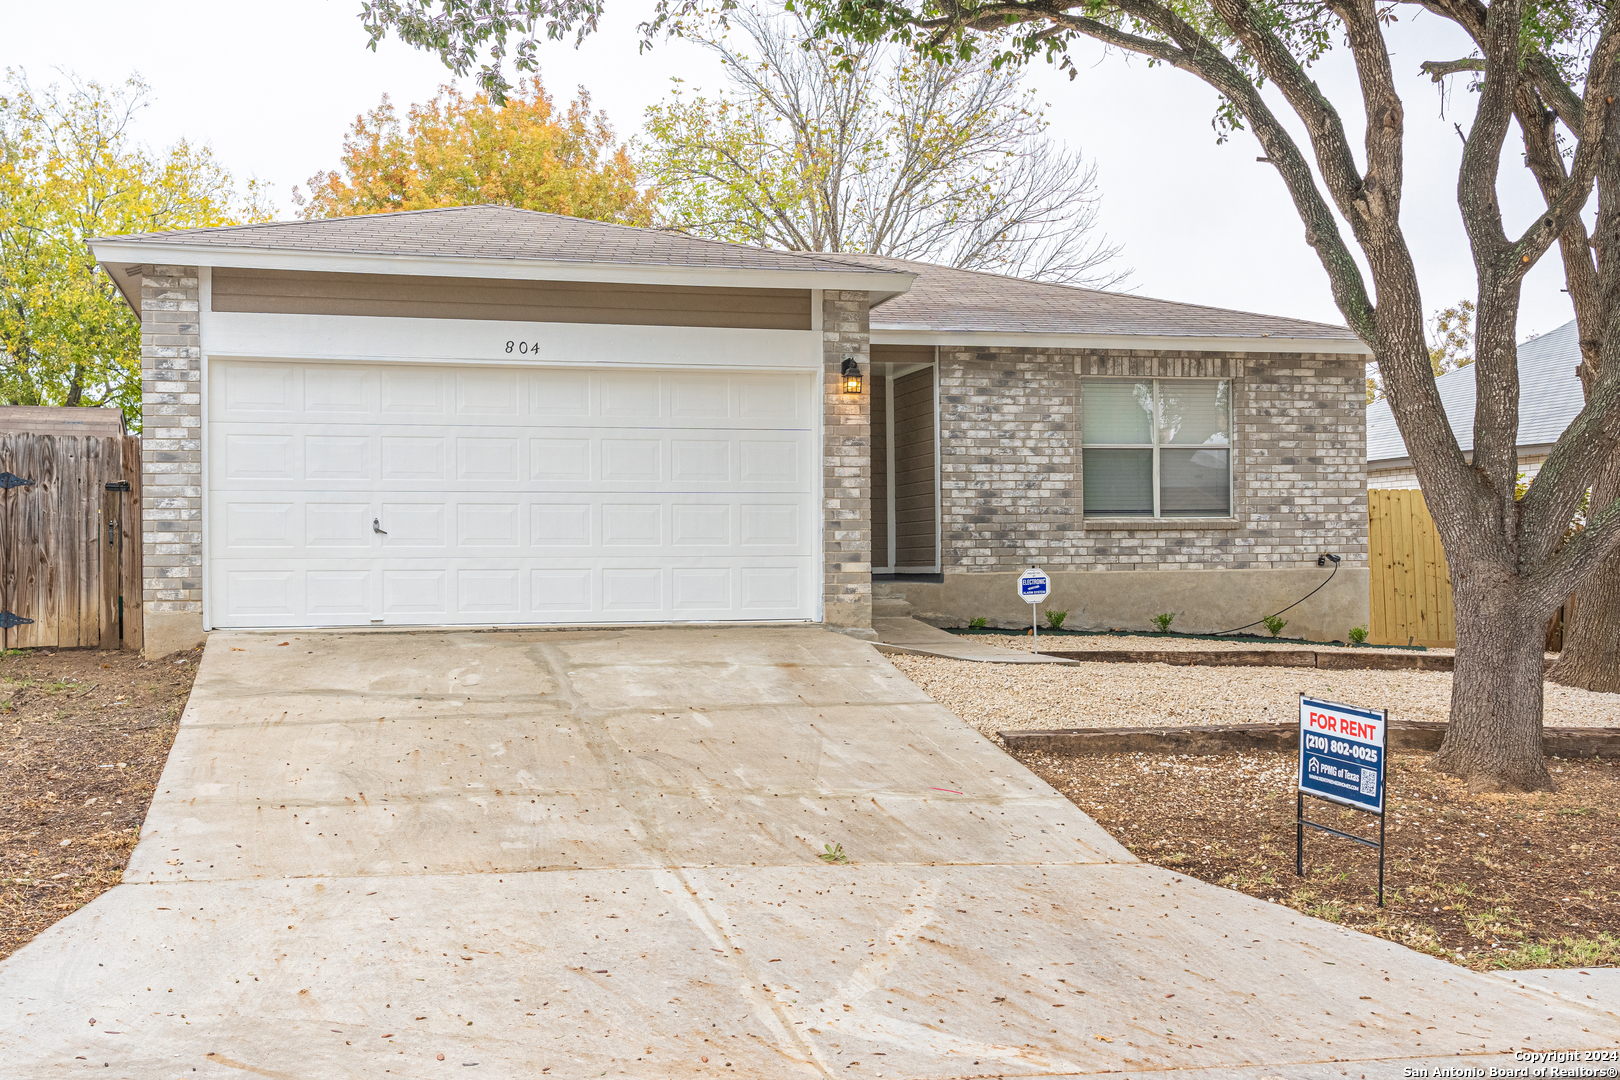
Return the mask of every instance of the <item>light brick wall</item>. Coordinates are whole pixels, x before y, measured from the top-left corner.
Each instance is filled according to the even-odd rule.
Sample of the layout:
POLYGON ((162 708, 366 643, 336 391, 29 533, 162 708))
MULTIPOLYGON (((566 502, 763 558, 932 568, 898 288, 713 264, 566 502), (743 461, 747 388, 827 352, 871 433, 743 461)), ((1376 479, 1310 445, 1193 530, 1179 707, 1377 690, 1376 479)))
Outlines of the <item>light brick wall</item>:
POLYGON ((823 295, 824 383, 823 493, 824 621, 829 625, 851 628, 870 628, 872 607, 871 564, 872 537, 871 496, 870 338, 867 293, 859 291, 828 291, 823 295), (858 397, 842 393, 841 367, 846 356, 855 356, 864 376, 862 393, 858 397))
POLYGON ((984 348, 941 350, 941 388, 943 564, 946 571, 1012 571, 1036 562, 1046 569, 1260 569, 1296 567, 1325 550, 1342 556, 1346 566, 1366 566, 1365 397, 1363 363, 1359 356, 1278 354, 1210 354, 984 348), (1237 523, 1199 527, 1086 525, 1082 515, 1081 379, 1091 375, 1234 378, 1234 507, 1237 523))
POLYGON ((143 552, 143 606, 146 613, 194 613, 200 630, 202 606, 201 353, 199 331, 199 272, 197 267, 146 266, 141 281, 143 552))

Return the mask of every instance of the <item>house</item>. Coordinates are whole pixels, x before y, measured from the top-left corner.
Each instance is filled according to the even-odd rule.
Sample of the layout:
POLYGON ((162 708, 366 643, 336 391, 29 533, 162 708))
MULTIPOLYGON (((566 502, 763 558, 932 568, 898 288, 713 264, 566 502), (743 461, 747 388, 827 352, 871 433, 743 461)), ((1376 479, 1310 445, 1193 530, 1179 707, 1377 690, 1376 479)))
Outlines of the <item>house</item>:
MULTIPOLYGON (((1535 476, 1562 434, 1584 406, 1584 392, 1576 371, 1582 361, 1576 323, 1573 319, 1559 328, 1519 345, 1517 358, 1520 383, 1520 414, 1517 443, 1520 469, 1528 479, 1535 476)), ((1379 400, 1367 407, 1368 485, 1374 489, 1408 489, 1420 486, 1387 398, 1379 400)), ((1439 376, 1435 384, 1461 450, 1471 459, 1476 401, 1476 369, 1470 364, 1439 376)))
POLYGON ((0 406, 0 434, 17 433, 58 436, 123 437, 126 433, 122 411, 114 407, 0 406))
POLYGON ((1342 328, 861 256, 779 252, 500 207, 481 206, 103 238, 92 251, 142 317, 147 637, 153 652, 187 646, 211 627, 611 624, 681 621, 808 621, 870 635, 873 571, 891 574, 915 607, 941 619, 1028 622, 1012 582, 1031 563, 1047 568, 1072 625, 1143 625, 1160 610, 1184 613, 1176 628, 1221 629, 1264 616, 1323 583, 1322 552, 1342 557, 1334 583, 1291 615, 1291 632, 1336 637, 1367 618, 1363 345, 1342 328))

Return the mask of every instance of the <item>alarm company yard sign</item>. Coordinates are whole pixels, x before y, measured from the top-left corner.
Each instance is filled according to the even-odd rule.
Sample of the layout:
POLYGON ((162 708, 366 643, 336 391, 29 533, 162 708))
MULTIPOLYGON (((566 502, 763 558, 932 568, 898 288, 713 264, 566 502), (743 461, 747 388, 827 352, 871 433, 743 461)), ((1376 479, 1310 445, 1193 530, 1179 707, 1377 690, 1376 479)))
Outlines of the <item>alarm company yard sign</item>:
POLYGON ((1296 873, 1303 877, 1304 831, 1308 827, 1379 850, 1378 904, 1383 907, 1385 816, 1385 788, 1388 732, 1387 713, 1299 696, 1299 764, 1296 800, 1296 873), (1380 830, 1377 841, 1305 819, 1304 800, 1307 795, 1377 815, 1380 830))

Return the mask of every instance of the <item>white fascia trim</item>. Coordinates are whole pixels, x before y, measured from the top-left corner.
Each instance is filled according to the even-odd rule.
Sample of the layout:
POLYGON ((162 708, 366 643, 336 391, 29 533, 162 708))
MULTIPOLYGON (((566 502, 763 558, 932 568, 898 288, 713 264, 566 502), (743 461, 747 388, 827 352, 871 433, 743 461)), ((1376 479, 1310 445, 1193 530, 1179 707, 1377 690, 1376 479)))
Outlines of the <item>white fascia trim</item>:
POLYGON ((872 325, 870 338, 872 345, 997 346, 1023 348, 1108 349, 1210 352, 1341 354, 1371 356, 1370 348, 1359 340, 1268 337, 1200 337, 1190 336, 974 331, 924 330, 890 326, 872 325))
POLYGON ((522 280, 584 281, 613 283, 880 291, 898 294, 908 291, 917 275, 899 271, 768 270, 696 266, 652 266, 444 256, 399 256, 287 251, 106 240, 90 245, 97 260, 112 269, 115 265, 145 263, 239 268, 522 280))
MULTIPOLYGON (((1379 470, 1410 469, 1415 466, 1409 455, 1395 458, 1369 459, 1367 463, 1368 470, 1379 470)), ((1516 447, 1516 454, 1521 459, 1528 456, 1548 456, 1556 446, 1555 442, 1554 443, 1522 444, 1516 447)), ((1472 447, 1461 450, 1465 460, 1472 462, 1472 447)))
POLYGON ((502 364, 613 365, 635 367, 686 367, 722 370, 776 370, 819 371, 823 368, 822 335, 813 331, 594 324, 417 319, 402 317, 340 316, 208 312, 203 313, 210 357, 290 360, 502 364))

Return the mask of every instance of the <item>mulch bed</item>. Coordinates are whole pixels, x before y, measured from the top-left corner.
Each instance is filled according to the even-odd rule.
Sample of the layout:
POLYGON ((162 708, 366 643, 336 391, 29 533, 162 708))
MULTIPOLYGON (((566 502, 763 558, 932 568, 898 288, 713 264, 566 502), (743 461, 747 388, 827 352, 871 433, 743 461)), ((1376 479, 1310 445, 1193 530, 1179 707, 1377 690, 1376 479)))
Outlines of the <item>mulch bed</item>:
POLYGON ((190 691, 201 650, 147 662, 136 652, 38 649, 0 653, 0 839, 0 960, 48 927, 118 883, 138 836, 190 691))
MULTIPOLYGON (((1014 752, 1014 756, 1065 795, 1142 859, 1477 969, 1620 966, 1620 761, 1549 760, 1558 792, 1526 796, 1470 795, 1462 782, 1425 769, 1428 753, 1392 753, 1390 766, 1385 909, 1376 907, 1377 852, 1308 830, 1304 879, 1294 875, 1294 753, 1237 753, 1198 757, 1138 753, 1080 757, 1014 752)), ((1376 839, 1376 817, 1307 799, 1307 818, 1376 839)))

